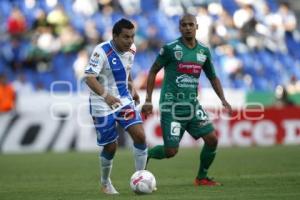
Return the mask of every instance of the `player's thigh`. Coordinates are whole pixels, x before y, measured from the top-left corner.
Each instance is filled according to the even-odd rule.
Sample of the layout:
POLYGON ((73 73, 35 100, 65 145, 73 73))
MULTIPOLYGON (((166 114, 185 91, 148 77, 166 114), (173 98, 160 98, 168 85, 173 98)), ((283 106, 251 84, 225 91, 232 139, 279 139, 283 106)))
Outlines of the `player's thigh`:
POLYGON ((164 145, 167 148, 177 148, 179 145, 181 138, 182 138, 185 131, 185 129, 186 123, 181 121, 174 120, 174 119, 171 114, 168 114, 166 113, 161 115, 161 126, 163 135, 164 145))
POLYGON ((108 144, 112 143, 116 141, 118 137, 118 134, 116 130, 116 121, 113 115, 107 115, 109 116, 97 117, 93 117, 93 119, 97 135, 97 144, 100 146, 104 146, 108 144))
POLYGON ((195 116, 190 121, 188 124, 186 129, 189 134, 195 139, 199 139, 197 138, 203 137, 212 133, 213 131, 214 133, 214 129, 213 125, 204 109, 200 106, 196 109, 195 114, 195 116))
POLYGON ((205 135, 202 137, 206 145, 212 147, 217 147, 218 143, 218 139, 215 131, 214 131, 210 132, 211 133, 205 135))
POLYGON ((117 121, 120 125, 122 127, 130 134, 134 141, 142 140, 143 141, 145 140, 145 136, 144 131, 142 124, 142 119, 139 112, 137 110, 135 106, 131 104, 126 106, 116 113, 117 117, 117 121))
POLYGON ((145 143, 145 135, 143 125, 140 123, 132 125, 127 128, 127 132, 129 133, 131 137, 134 142, 135 143, 136 143, 140 144, 145 143))

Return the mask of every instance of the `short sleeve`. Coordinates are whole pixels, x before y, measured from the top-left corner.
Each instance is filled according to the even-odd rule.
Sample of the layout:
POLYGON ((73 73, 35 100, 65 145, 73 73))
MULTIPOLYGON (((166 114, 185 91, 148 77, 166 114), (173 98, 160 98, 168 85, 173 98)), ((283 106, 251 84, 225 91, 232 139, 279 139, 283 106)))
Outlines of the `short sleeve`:
POLYGON ((89 60, 89 62, 85 69, 85 74, 93 74, 98 76, 103 67, 106 55, 105 54, 100 45, 98 45, 94 50, 89 60))
POLYGON ((204 64, 203 69, 208 79, 212 79, 216 77, 216 75, 214 67, 211 56, 210 50, 208 48, 206 52, 207 58, 204 64))
POLYGON ((167 45, 164 46, 160 49, 159 54, 157 57, 155 62, 163 66, 165 66, 170 62, 171 58, 170 50, 169 49, 167 45))

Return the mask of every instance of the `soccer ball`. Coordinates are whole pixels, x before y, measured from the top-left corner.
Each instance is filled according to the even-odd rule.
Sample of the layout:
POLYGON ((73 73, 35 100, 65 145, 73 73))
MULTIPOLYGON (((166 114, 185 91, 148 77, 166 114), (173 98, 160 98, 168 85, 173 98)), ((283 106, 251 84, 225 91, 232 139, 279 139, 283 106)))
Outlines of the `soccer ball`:
POLYGON ((150 171, 144 170, 138 170, 140 171, 136 171, 131 177, 130 182, 130 186, 133 191, 138 194, 149 194, 156 190, 156 180, 154 176, 150 171))

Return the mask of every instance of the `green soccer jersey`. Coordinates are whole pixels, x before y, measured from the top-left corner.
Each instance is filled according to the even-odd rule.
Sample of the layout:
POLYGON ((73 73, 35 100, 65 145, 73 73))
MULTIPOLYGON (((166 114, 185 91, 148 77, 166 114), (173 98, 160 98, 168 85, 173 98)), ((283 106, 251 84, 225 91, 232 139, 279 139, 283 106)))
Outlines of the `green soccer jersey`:
POLYGON ((197 102, 198 90, 199 79, 202 69, 208 78, 213 78, 216 76, 214 68, 211 59, 211 55, 208 47, 198 43, 193 49, 186 47, 180 38, 162 47, 156 60, 156 62, 164 67, 164 78, 162 88, 161 90, 160 103, 168 102, 177 103, 191 103, 193 104, 197 102))

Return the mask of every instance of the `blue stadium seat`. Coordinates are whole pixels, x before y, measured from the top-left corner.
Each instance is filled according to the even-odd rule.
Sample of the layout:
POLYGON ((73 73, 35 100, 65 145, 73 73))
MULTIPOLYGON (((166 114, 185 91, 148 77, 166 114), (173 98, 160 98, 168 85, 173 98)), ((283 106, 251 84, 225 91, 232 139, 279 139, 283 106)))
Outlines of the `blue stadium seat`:
POLYGON ((87 19, 87 18, 82 17, 84 16, 77 16, 74 12, 70 18, 70 23, 75 30, 82 35, 84 35, 85 29, 85 23, 87 19))
POLYGON ((139 2, 141 3, 141 9, 144 11, 142 12, 148 13, 152 12, 158 9, 158 6, 159 0, 146 0, 148 1, 143 1, 139 2))
MULTIPOLYGON (((220 62, 220 55, 214 55, 214 49, 212 49, 214 63, 223 86, 241 89, 273 90, 279 84, 283 84, 287 82, 291 75, 295 75, 300 80, 300 43, 294 39, 292 33, 286 33, 285 41, 288 48, 288 54, 270 52, 266 50, 248 50, 248 52, 238 52, 237 56, 243 61, 243 73, 249 75, 253 78, 253 86, 247 86, 242 78, 234 79, 230 79, 229 75, 225 73, 220 62)), ((171 41, 179 36, 178 29, 178 24, 179 16, 168 17, 162 10, 158 9, 159 0, 149 0, 141 2, 142 13, 136 15, 128 16, 138 24, 137 35, 146 40, 154 38, 165 43, 171 41), (156 35, 149 37, 148 32, 150 25, 157 29, 156 35)), ((43 84, 48 91, 52 82, 56 80, 67 81, 71 83, 73 91, 77 89, 77 84, 73 69, 73 64, 76 58, 76 53, 67 54, 61 53, 56 53, 51 61, 52 71, 41 73, 31 70, 25 69, 24 72, 32 84, 43 84)), ((85 22, 89 19, 93 20, 96 24, 97 29, 101 35, 110 31, 114 23, 122 17, 128 17, 116 9, 112 14, 105 16, 101 12, 97 12, 89 18, 80 15, 73 12, 72 6, 73 0, 60 0, 57 2, 63 6, 70 19, 71 24, 83 37, 85 33, 84 31, 85 22)), ((21 0, 5 0, 0 2, 0 31, 5 32, 6 28, 6 21, 11 12, 11 10, 15 5, 22 10, 27 21, 27 25, 31 26, 33 22, 37 9, 41 8, 47 13, 54 8, 48 6, 46 0, 35 1, 37 5, 33 8, 29 8, 25 6, 25 1, 21 0)), ((14 60, 23 61, 26 56, 28 41, 23 41, 19 48, 12 49, 8 39, 3 39, 0 43, 1 47, 0 64, 0 72, 3 71, 8 75, 10 80, 15 79, 16 74, 12 72, 11 67, 4 62, 4 57, 8 63, 14 60)), ((142 71, 147 72, 151 66, 157 55, 158 50, 153 50, 152 47, 142 52, 137 52, 132 73, 134 77, 142 71)), ((235 0, 219 0, 226 11, 231 15, 239 8, 235 0)), ((266 2, 273 12, 277 10, 279 1, 271 0, 266 0, 266 2)), ((209 81, 202 75, 200 81, 202 87, 210 87, 209 81)), ((54 90, 61 91, 67 91, 69 88, 63 85, 58 85, 54 90)), ((192 1, 197 4, 204 1, 192 1)), ((24 64, 23 68, 28 68, 24 64)), ((217 16, 211 16, 216 19, 217 16)))
POLYGON ((278 9, 278 5, 277 1, 273 0, 265 0, 268 6, 272 12, 274 12, 278 9))
POLYGON ((12 5, 10 1, 1 1, 0 6, 0 11, 1 15, 3 18, 4 19, 3 22, 0 23, 2 23, 6 21, 6 20, 10 14, 12 9, 12 5))
POLYGON ((258 76, 254 76, 253 79, 253 87, 254 85, 253 89, 259 91, 268 91, 270 89, 269 86, 268 82, 267 80, 263 78, 258 76))
POLYGON ((41 83, 44 87, 45 90, 50 91, 51 85, 55 79, 54 74, 50 71, 51 72, 46 72, 38 73, 37 76, 37 82, 41 83))
POLYGON ((221 2, 220 0, 221 4, 226 11, 227 11, 232 17, 234 13, 239 7, 234 0, 221 0, 221 2))
POLYGON ((293 37, 294 36, 290 33, 286 33, 285 40, 289 53, 295 58, 298 59, 300 59, 300 43, 296 41, 295 40, 293 37))

